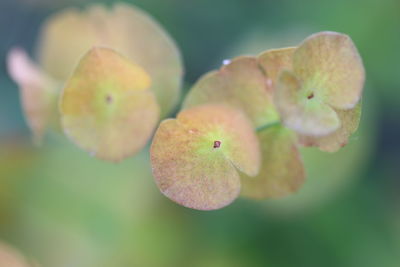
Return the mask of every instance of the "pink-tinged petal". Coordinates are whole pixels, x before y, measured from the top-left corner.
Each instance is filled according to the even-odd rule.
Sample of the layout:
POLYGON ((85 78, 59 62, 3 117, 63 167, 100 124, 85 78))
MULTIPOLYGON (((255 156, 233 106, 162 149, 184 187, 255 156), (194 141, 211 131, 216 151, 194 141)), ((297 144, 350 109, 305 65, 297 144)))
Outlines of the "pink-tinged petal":
POLYGON ((188 108, 208 103, 223 103, 242 110, 251 120, 256 128, 279 119, 278 114, 272 102, 272 86, 260 68, 256 57, 239 57, 234 59, 228 64, 223 66, 220 70, 211 72, 200 78, 188 94, 183 104, 183 108, 188 108))
POLYGON ((251 124, 243 113, 230 107, 222 105, 204 105, 182 111, 176 119, 169 119, 162 122, 155 135, 151 148, 151 161, 155 180, 162 193, 174 201, 186 207, 202 210, 209 210, 221 208, 229 204, 240 194, 240 182, 238 170, 252 176, 257 175, 260 165, 260 154, 258 141, 251 124))
POLYGON ((57 83, 45 73, 37 65, 32 62, 26 52, 16 47, 9 52, 7 60, 7 65, 10 76, 16 82, 20 89, 20 97, 25 117, 32 132, 35 143, 39 144, 41 141, 48 127, 58 125, 57 98, 59 94, 59 87, 57 83))
POLYGON ((266 75, 270 80, 274 87, 276 86, 280 73, 284 70, 292 70, 292 58, 293 54, 297 47, 286 47, 288 48, 274 49, 268 50, 262 53, 258 56, 258 60, 266 75))
POLYGON ((32 267, 37 266, 39 265, 34 265, 27 260, 26 258, 13 248, 3 243, 0 243, 0 266, 9 267, 32 267))

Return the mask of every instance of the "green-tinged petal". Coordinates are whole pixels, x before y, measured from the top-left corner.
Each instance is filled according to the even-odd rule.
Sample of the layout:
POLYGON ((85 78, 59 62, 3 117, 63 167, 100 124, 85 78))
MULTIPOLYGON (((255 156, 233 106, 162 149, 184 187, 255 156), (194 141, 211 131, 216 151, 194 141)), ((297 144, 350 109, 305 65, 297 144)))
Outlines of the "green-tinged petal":
POLYGON ((280 76, 278 83, 277 89, 274 95, 276 104, 281 116, 284 125, 291 129, 292 129, 301 134, 316 136, 321 136, 329 134, 333 132, 339 128, 341 123, 335 110, 321 101, 321 98, 316 93, 305 90, 300 82, 293 73, 287 71, 283 71, 280 76))
POLYGON ((292 70, 292 57, 294 50, 295 52, 296 47, 287 47, 289 48, 274 49, 268 50, 260 54, 258 58, 259 63, 264 70, 267 76, 271 81, 274 86, 276 86, 277 80, 280 74, 284 70, 292 70))
POLYGON ((64 89, 61 99, 61 120, 65 133, 80 147, 88 151, 99 158, 112 161, 118 161, 139 151, 148 141, 156 125, 159 114, 159 108, 153 93, 150 89, 150 78, 144 70, 138 65, 134 64, 111 49, 105 48, 93 48, 83 57, 64 89))
POLYGON ((363 64, 359 54, 351 39, 346 35, 333 32, 322 32, 310 36, 297 48, 293 55, 293 70, 307 89, 319 95, 328 104, 338 109, 351 109, 357 104, 361 97, 365 76, 363 64))
POLYGON ((265 203, 268 208, 266 212, 281 216, 302 216, 328 207, 331 203, 350 191, 353 186, 359 185, 359 179, 363 177, 366 169, 375 155, 376 147, 375 143, 377 131, 380 127, 377 127, 376 104, 376 97, 366 97, 362 102, 363 108, 363 114, 359 128, 350 142, 335 153, 323 153, 317 148, 309 147, 300 149, 307 173, 307 177, 306 181, 302 187, 297 193, 282 199, 270 200, 265 203))
POLYGON ((361 113, 361 101, 356 107, 350 110, 336 110, 337 113, 341 122, 341 127, 334 132, 326 136, 321 137, 317 137, 301 135, 299 136, 299 140, 302 145, 307 146, 314 146, 318 147, 323 151, 331 152, 335 152, 348 143, 349 138, 357 129, 360 121, 361 113))
POLYGON ((161 113, 164 118, 175 106, 179 98, 183 70, 180 54, 174 42, 160 25, 145 12, 126 4, 116 4, 109 10, 101 5, 93 5, 84 11, 69 9, 53 15, 45 24, 43 28, 39 45, 39 58, 46 71, 55 77, 61 80, 67 79, 82 56, 93 46, 103 46, 112 48, 144 68, 151 77, 153 90, 161 107, 161 113))
POLYGON ((255 127, 258 127, 278 120, 278 114, 272 102, 272 89, 271 85, 267 83, 267 79, 261 70, 256 58, 252 57, 239 57, 234 59, 228 64, 224 66, 218 71, 211 72, 202 77, 194 86, 188 94, 183 104, 183 108, 187 108, 208 103, 223 103, 241 109, 249 116, 255 127))
POLYGON ((52 126, 57 128, 59 123, 58 118, 57 103, 57 99, 59 95, 59 87, 57 83, 47 75, 36 65, 30 60, 28 56, 23 50, 17 48, 9 51, 7 63, 8 65, 8 70, 12 79, 17 83, 20 89, 20 97, 25 117, 32 132, 35 143, 40 143, 47 129, 52 126))
POLYGON ((260 199, 265 198, 276 198, 286 196, 291 194, 299 189, 305 180, 305 172, 299 151, 296 144, 296 134, 290 130, 278 125, 259 131, 258 136, 262 152, 262 160, 260 172, 256 177, 249 177, 243 174, 241 176, 242 190, 240 195, 247 197, 260 199))
POLYGON ((238 195, 240 191, 240 181, 237 169, 249 175, 253 176, 257 174, 260 166, 260 159, 259 144, 251 124, 243 113, 230 107, 222 105, 203 105, 182 111, 176 119, 169 119, 162 122, 155 135, 151 148, 151 159, 154 177, 161 192, 174 201, 186 207, 203 210, 218 209, 231 203, 238 195))

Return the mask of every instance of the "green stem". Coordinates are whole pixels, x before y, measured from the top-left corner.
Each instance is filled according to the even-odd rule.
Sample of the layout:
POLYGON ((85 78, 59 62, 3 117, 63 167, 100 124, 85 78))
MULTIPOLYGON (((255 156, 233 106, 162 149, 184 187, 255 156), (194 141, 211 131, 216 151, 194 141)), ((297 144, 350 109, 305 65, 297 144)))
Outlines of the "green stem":
POLYGON ((280 121, 275 121, 270 123, 269 123, 256 128, 256 132, 260 132, 271 127, 276 126, 280 124, 280 121))

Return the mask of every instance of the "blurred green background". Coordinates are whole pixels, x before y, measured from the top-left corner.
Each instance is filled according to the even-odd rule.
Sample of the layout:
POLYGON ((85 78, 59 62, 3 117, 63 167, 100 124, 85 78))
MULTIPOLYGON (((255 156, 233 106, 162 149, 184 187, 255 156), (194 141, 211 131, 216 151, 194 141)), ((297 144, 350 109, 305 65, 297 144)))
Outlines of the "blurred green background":
POLYGON ((126 1, 141 7, 157 19, 175 39, 182 52, 186 69, 185 90, 204 73, 219 66, 224 59, 244 54, 256 54, 266 49, 297 44, 311 33, 326 30, 342 32, 351 36, 360 52, 367 72, 361 127, 348 146, 335 154, 328 154, 312 149, 304 149, 303 153, 308 175, 307 183, 298 193, 285 199, 258 201, 240 199, 222 210, 206 212, 192 210, 176 205, 159 193, 151 175, 147 147, 138 155, 119 164, 110 164, 91 157, 57 134, 52 134, 41 148, 31 145, 29 132, 22 114, 17 87, 8 77, 5 65, 6 52, 13 46, 21 46, 29 51, 33 51, 40 25, 49 14, 71 5, 83 6, 94 1, 76 0, 0 0, 0 241, 10 244, 45 267, 208 266, 212 267, 237 266, 291 266, 400 267, 400 75, 400 0, 343 0, 331 1, 291 0, 273 1, 251 0, 136 0, 126 1))

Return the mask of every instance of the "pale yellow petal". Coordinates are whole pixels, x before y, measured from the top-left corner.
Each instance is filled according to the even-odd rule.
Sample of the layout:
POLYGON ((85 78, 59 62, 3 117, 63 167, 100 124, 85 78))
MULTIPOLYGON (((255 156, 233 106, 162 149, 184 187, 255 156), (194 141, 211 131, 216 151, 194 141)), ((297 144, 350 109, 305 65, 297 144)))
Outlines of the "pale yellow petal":
POLYGON ((79 146, 99 158, 112 161, 118 161, 139 151, 149 140, 158 120, 159 108, 153 93, 150 89, 150 78, 144 70, 138 65, 134 64, 111 49, 105 48, 94 48, 83 57, 74 73, 65 86, 61 99, 61 120, 65 133, 79 146))

